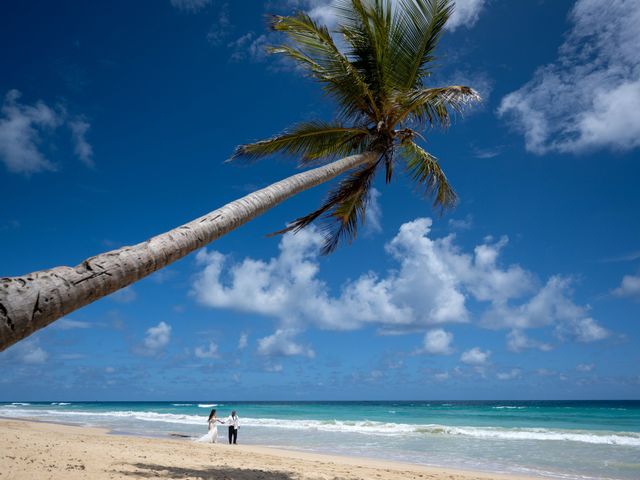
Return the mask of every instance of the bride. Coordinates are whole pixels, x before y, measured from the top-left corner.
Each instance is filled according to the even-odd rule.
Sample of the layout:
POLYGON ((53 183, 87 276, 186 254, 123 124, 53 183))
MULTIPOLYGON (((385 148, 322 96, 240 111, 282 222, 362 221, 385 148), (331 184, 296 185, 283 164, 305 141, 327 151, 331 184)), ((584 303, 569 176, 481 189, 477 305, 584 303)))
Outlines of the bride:
POLYGON ((216 409, 212 409, 209 416, 208 421, 208 433, 198 439, 199 442, 213 443, 217 443, 218 436, 217 425, 215 424, 219 423, 224 424, 224 422, 218 419, 216 413, 216 409))

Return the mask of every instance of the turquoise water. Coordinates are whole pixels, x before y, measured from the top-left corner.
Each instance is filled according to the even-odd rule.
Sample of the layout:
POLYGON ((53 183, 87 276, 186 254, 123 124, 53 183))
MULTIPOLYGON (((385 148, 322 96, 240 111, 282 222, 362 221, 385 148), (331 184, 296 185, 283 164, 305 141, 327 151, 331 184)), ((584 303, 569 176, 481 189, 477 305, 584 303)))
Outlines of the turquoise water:
MULTIPOLYGON (((251 402, 175 401, 169 402, 28 402, 0 403, 0 417, 31 418, 106 427, 116 432, 156 436, 178 433, 196 439, 206 432, 206 418, 211 408, 217 408, 219 417, 224 418, 235 408, 241 419, 239 442, 283 447, 300 450, 387 459, 429 465, 560 478, 595 478, 640 479, 640 401, 564 402, 521 401, 512 402, 251 402)), ((224 436, 224 426, 220 426, 220 434, 224 436)))

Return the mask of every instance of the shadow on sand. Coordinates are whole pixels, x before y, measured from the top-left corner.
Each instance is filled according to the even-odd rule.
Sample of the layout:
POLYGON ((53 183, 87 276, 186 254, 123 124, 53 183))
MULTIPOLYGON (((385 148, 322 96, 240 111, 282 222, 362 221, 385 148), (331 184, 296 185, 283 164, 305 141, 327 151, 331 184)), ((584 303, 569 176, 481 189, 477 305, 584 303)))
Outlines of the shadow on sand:
POLYGON ((242 469, 225 467, 191 468, 153 464, 138 463, 128 464, 136 470, 132 471, 118 471, 118 475, 139 478, 199 479, 226 480, 297 480, 297 478, 288 473, 280 472, 267 471, 255 469, 242 469))

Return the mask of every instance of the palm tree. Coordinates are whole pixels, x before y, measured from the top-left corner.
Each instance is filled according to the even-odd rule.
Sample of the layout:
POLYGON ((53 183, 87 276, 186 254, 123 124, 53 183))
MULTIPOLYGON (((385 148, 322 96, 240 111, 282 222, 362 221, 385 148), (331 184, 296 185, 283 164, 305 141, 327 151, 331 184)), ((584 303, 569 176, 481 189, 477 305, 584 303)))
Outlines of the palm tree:
POLYGON ((230 203, 200 218, 136 245, 124 247, 89 258, 74 268, 62 266, 17 277, 0 279, 0 351, 68 313, 129 285, 204 246, 292 196, 348 172, 317 210, 296 220, 279 233, 304 228, 320 218, 326 240, 323 253, 333 252, 341 240, 352 240, 364 219, 372 182, 380 169, 384 169, 386 182, 390 182, 400 161, 409 175, 432 196, 436 207, 447 208, 455 204, 456 196, 436 158, 417 144, 421 132, 432 126, 449 126, 452 114, 480 98, 472 88, 462 86, 432 88, 425 86, 434 65, 435 49, 453 9, 450 0, 344 0, 334 2, 340 25, 334 33, 342 43, 339 47, 330 31, 304 13, 272 17, 271 28, 286 35, 287 42, 271 49, 271 53, 283 55, 322 84, 325 92, 337 102, 338 110, 335 122, 304 122, 270 139, 238 147, 231 159, 254 159, 282 152, 300 158, 303 166, 322 165, 285 179, 230 203))

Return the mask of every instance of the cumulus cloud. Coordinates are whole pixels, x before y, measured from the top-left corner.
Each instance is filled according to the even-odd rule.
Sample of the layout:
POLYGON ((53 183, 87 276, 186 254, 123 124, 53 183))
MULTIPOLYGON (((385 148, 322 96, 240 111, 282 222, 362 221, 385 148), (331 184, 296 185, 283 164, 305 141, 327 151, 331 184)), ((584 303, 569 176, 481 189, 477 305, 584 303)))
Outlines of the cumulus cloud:
POLYGON ((640 146, 640 51, 637 46, 640 35, 640 3, 635 0, 577 0, 570 15, 573 26, 560 49, 557 61, 538 69, 531 80, 518 90, 504 97, 498 111, 499 115, 511 118, 516 129, 524 134, 526 149, 540 155, 551 151, 578 153, 600 148, 616 150, 629 150, 640 146))
POLYGON ((482 351, 479 347, 475 347, 462 353, 460 360, 464 363, 469 365, 480 366, 486 365, 488 362, 492 351, 482 351))
POLYGON ((163 321, 162 321, 157 325, 146 330, 146 335, 141 345, 134 349, 135 352, 141 355, 152 356, 156 355, 162 352, 165 347, 169 344, 171 336, 172 327, 163 321))
POLYGON ((211 4, 211 0, 170 0, 171 5, 176 8, 180 10, 192 13, 196 13, 211 4))
POLYGON ((613 294, 619 297, 623 297, 630 298, 640 301, 640 276, 625 275, 622 280, 620 286, 613 291, 613 294))
POLYGON ((315 353, 311 347, 294 342, 297 331, 290 329, 278 329, 275 333, 271 335, 258 340, 258 354, 265 356, 302 356, 310 358, 315 358, 315 353))
POLYGON ((503 302, 494 302, 493 306, 485 313, 482 319, 482 323, 485 327, 497 329, 504 328, 510 328, 519 333, 512 333, 507 342, 516 350, 526 348, 549 349, 543 344, 538 344, 518 336, 523 329, 538 328, 549 326, 555 326, 555 332, 558 337, 563 338, 569 337, 580 342, 590 342, 606 338, 610 333, 587 314, 590 308, 578 305, 571 300, 571 279, 555 275, 551 277, 543 287, 528 301, 515 307, 503 302))
POLYGON ((425 334, 423 348, 418 352, 434 355, 448 355, 454 352, 453 351, 451 344, 453 340, 453 334, 444 330, 444 329, 439 328, 430 330, 425 334))
POLYGON ((13 89, 6 94, 0 113, 0 158, 9 172, 27 175, 45 171, 52 171, 57 168, 46 156, 42 151, 41 146, 46 136, 47 140, 58 128, 66 124, 71 131, 75 154, 84 163, 89 166, 93 165, 92 148, 86 139, 86 133, 91 125, 81 117, 70 119, 65 109, 61 107, 52 108, 40 100, 31 105, 20 102, 21 94, 18 90, 13 89))
POLYGON ((383 273, 369 271, 344 283, 335 294, 320 277, 319 249, 323 240, 320 233, 313 228, 281 237, 278 256, 265 260, 250 258, 235 262, 220 252, 203 250, 195 257, 201 270, 194 280, 192 291, 199 303, 217 308, 225 308, 272 317, 278 321, 279 328, 300 330, 310 327, 332 330, 353 330, 370 325, 378 328, 381 333, 401 333, 432 330, 438 325, 467 322, 472 319, 466 303, 472 301, 479 305, 478 324, 485 328, 510 330, 509 344, 514 352, 528 348, 549 349, 548 344, 528 339, 523 332, 528 329, 549 327, 560 338, 588 341, 604 338, 609 333, 588 315, 589 308, 573 303, 570 279, 554 276, 541 287, 533 274, 518 265, 503 266, 500 261, 501 253, 508 243, 507 236, 496 240, 489 237, 468 253, 456 246, 454 234, 439 238, 431 238, 431 219, 420 218, 402 225, 396 236, 384 247, 396 265, 383 273))
POLYGON ((206 346, 202 346, 196 347, 194 351, 194 355, 198 358, 203 359, 214 359, 219 358, 218 346, 215 342, 211 342, 206 346))

